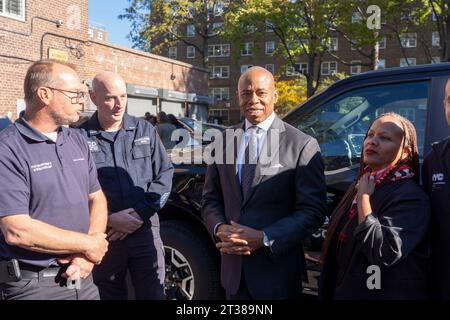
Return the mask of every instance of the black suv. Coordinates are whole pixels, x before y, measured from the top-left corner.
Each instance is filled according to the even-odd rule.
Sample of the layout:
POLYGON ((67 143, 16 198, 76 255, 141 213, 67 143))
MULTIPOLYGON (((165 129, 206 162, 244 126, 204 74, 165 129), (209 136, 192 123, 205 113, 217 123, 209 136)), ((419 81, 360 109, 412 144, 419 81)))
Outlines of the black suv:
POLYGON ((11 125, 11 122, 9 118, 5 117, 0 117, 0 131, 1 131, 6 128, 10 123, 11 125))
MULTIPOLYGON (((325 165, 328 194, 329 214, 338 202, 349 185, 355 179, 359 163, 362 143, 369 125, 379 114, 391 111, 405 116, 416 125, 421 159, 429 151, 432 143, 448 136, 450 131, 446 123, 443 110, 444 86, 450 75, 450 63, 390 69, 368 72, 336 82, 324 91, 314 96, 285 116, 283 120, 317 139, 320 144, 325 165)), ((200 215, 200 204, 206 166, 202 164, 176 165, 172 194, 167 204, 160 213, 162 238, 165 246, 166 260, 166 288, 169 299, 214 299, 223 298, 223 292, 220 285, 219 256, 212 239, 207 232, 200 215)), ((320 272, 317 259, 326 230, 327 223, 304 243, 309 272, 304 278, 305 292, 314 293, 317 288, 317 278, 320 272)))

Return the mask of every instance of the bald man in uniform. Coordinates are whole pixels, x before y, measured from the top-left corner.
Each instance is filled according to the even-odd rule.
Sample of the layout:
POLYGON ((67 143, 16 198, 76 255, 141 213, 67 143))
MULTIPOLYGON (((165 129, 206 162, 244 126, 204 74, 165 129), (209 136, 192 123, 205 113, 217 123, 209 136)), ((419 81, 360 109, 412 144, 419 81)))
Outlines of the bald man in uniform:
POLYGON ((126 279, 127 270, 129 269, 136 299, 142 300, 156 300, 165 299, 164 290, 164 268, 163 245, 160 237, 158 212, 165 204, 171 191, 173 168, 154 127, 147 121, 133 117, 125 113, 127 102, 126 84, 119 74, 111 72, 101 72, 94 78, 91 99, 97 107, 97 112, 86 122, 80 128, 88 142, 98 173, 99 180, 107 199, 108 207, 108 239, 110 243, 109 250, 101 264, 94 269, 94 280, 99 288, 101 300, 124 300, 128 297, 126 279))

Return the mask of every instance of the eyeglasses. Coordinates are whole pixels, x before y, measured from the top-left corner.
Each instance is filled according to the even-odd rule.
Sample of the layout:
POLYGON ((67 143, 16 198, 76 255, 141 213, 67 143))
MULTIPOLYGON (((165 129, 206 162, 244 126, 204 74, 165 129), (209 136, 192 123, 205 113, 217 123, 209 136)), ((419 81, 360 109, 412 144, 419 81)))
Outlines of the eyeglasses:
POLYGON ((78 104, 82 103, 80 101, 81 99, 85 100, 87 95, 87 93, 83 91, 73 91, 60 89, 51 87, 46 87, 49 89, 54 90, 60 92, 70 99, 72 104, 78 104), (74 94, 76 94, 76 96, 71 96, 67 94, 66 93, 66 92, 74 94))

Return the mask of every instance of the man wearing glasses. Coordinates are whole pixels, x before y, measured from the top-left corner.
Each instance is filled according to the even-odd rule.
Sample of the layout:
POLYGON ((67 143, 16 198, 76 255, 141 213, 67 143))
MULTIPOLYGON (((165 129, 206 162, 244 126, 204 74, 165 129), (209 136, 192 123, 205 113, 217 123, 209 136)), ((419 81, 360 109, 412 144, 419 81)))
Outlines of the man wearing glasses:
POLYGON ((84 138, 76 130, 65 128, 70 124, 77 121, 85 100, 86 92, 76 72, 67 65, 50 61, 39 61, 32 64, 27 72, 24 83, 26 108, 17 121, 0 133, 0 175, 2 179, 0 186, 0 299, 99 299, 99 294, 90 274, 94 264, 100 264, 108 246, 105 233, 107 216, 106 201, 98 181, 95 166, 84 138))

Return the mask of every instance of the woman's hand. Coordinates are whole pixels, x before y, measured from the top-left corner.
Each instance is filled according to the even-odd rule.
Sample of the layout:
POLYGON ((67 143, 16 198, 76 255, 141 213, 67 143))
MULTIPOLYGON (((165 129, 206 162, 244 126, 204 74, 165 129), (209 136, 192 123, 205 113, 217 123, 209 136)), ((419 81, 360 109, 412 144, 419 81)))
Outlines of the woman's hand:
POLYGON ((363 197, 361 196, 366 195, 370 196, 373 194, 375 187, 375 179, 369 174, 371 173, 366 173, 361 177, 356 186, 358 192, 357 194, 358 198, 363 197))
POLYGON ((361 224, 366 218, 368 216, 372 213, 372 210, 370 202, 370 197, 373 193, 375 188, 375 182, 374 178, 369 174, 371 173, 366 173, 361 177, 356 186, 357 190, 357 194, 358 216, 358 223, 361 224))

